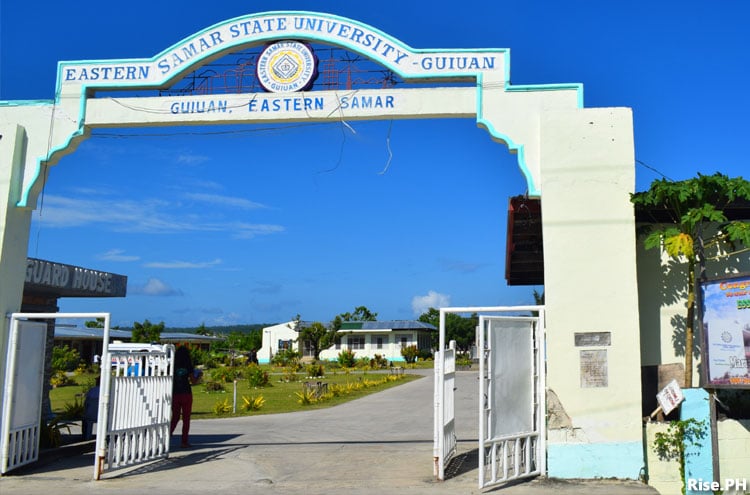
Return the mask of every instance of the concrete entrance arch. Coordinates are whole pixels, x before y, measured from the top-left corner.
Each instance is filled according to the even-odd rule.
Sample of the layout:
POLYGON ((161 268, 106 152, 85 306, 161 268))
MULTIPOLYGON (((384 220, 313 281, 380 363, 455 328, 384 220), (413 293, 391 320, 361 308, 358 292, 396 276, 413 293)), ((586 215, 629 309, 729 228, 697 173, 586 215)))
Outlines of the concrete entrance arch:
MULTIPOLYGON (((640 413, 640 363, 635 256, 635 224, 629 195, 634 189, 635 178, 632 115, 628 108, 583 108, 583 87, 579 84, 517 86, 510 84, 510 52, 506 49, 447 50, 414 49, 395 38, 363 23, 328 14, 304 12, 270 12, 239 17, 213 25, 146 59, 60 62, 54 101, 0 102, 0 188, 7 200, 0 205, 0 309, 6 314, 20 309, 31 214, 51 166, 76 148, 93 128, 173 125, 415 118, 472 118, 516 155, 531 196, 541 197, 544 239, 548 385, 559 400, 559 409, 551 418, 548 455, 549 475, 567 477, 609 477, 636 478, 643 464, 640 413), (375 61, 409 82, 428 81, 430 87, 411 89, 275 92, 171 97, 92 97, 98 91, 163 88, 201 65, 239 48, 289 40, 298 40, 339 46, 375 61), (467 88, 439 84, 457 80, 477 83, 467 88)), ((5 359, 8 335, 7 319, 0 327, 0 355, 5 359)), ((306 69, 303 51, 286 53, 299 62, 300 74, 306 69)))

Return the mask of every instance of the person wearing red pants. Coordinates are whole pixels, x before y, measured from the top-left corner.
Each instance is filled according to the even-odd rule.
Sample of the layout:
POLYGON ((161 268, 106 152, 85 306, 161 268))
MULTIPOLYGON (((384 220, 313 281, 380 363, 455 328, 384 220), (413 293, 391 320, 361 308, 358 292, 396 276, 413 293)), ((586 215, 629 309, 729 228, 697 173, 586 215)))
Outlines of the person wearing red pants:
POLYGON ((172 412, 170 434, 173 434, 180 419, 182 419, 181 448, 191 447, 189 440, 190 419, 191 415, 193 398, 192 393, 192 384, 197 381, 196 374, 187 347, 182 346, 176 349, 174 361, 173 394, 172 397, 172 412))

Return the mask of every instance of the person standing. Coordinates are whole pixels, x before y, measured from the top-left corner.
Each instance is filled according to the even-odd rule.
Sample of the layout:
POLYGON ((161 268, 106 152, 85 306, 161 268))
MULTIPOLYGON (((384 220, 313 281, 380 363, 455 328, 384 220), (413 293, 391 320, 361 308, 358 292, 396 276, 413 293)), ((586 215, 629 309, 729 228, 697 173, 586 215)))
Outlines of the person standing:
POLYGON ((191 415, 193 398, 192 393, 192 385, 195 381, 195 371, 190 356, 188 348, 184 346, 181 346, 176 349, 174 361, 173 393, 172 398, 172 413, 170 434, 173 434, 181 417, 182 419, 181 448, 187 448, 191 447, 189 440, 190 419, 191 415))

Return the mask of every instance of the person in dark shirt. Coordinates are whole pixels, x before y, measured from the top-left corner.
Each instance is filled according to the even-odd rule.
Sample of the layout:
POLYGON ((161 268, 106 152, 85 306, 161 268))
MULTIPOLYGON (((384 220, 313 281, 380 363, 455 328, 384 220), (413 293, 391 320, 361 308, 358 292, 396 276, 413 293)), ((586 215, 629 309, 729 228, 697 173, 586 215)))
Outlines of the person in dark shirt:
POLYGON ((189 351, 186 347, 182 346, 176 349, 174 361, 173 393, 172 398, 172 413, 170 434, 173 434, 181 417, 182 421, 181 447, 186 448, 191 447, 189 440, 190 419, 193 399, 192 392, 192 384, 196 382, 195 370, 191 360, 189 351))

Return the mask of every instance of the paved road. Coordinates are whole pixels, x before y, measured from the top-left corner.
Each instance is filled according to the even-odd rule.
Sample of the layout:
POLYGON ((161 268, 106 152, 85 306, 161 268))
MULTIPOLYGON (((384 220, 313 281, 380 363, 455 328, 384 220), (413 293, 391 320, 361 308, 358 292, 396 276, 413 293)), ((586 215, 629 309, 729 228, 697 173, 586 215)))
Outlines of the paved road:
MULTIPOLYGON (((62 458, 48 455, 43 462, 0 478, 1 494, 56 494, 157 493, 161 495, 204 493, 322 494, 333 495, 398 493, 403 494, 479 494, 476 444, 478 435, 477 403, 478 385, 476 372, 459 372, 457 377, 456 416, 459 454, 449 469, 451 477, 443 482, 434 481, 433 472, 433 377, 430 369, 418 380, 332 408, 274 415, 193 421, 191 432, 192 449, 175 448, 168 459, 129 470, 108 474, 102 481, 93 481, 93 445, 70 447, 62 458)), ((492 491, 508 495, 538 495, 544 493, 628 495, 657 493, 652 489, 635 482, 610 481, 584 482, 539 479, 492 491)))

